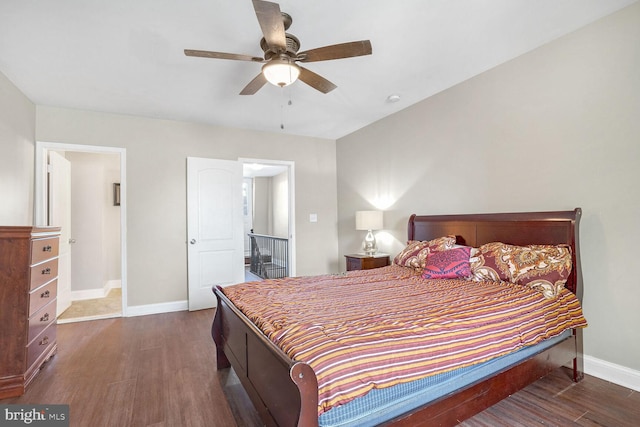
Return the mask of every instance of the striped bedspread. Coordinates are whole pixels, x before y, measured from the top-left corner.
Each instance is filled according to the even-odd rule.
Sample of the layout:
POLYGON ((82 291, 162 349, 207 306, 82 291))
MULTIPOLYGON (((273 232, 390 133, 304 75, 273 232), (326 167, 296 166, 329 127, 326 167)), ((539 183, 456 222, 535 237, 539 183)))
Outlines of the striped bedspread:
POLYGON ((411 269, 395 266, 370 270, 349 272, 345 274, 272 280, 239 284, 224 288, 224 294, 275 343, 293 359, 309 364, 317 375, 319 389, 319 414, 362 395, 374 388, 383 388, 485 361, 559 334, 566 329, 587 326, 579 302, 571 292, 564 290, 557 299, 545 299, 542 294, 525 286, 460 280, 426 280, 411 269))

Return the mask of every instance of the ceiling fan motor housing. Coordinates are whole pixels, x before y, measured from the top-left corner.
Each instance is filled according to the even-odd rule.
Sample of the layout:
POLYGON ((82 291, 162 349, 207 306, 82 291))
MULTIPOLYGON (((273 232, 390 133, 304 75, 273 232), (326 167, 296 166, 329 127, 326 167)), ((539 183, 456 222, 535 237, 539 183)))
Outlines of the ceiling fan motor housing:
POLYGON ((260 41, 260 46, 264 53, 264 57, 267 61, 271 59, 275 56, 278 56, 282 53, 287 53, 290 57, 295 57, 297 53, 300 48, 300 43, 299 39, 295 36, 289 33, 285 33, 286 43, 286 52, 281 52, 275 51, 268 46, 265 38, 263 37, 260 41))

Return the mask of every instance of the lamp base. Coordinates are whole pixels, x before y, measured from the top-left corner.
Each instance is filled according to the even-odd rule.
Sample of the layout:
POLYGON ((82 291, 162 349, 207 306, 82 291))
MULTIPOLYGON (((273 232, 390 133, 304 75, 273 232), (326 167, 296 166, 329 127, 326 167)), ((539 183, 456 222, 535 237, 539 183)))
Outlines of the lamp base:
POLYGON ((377 246, 375 237, 372 232, 372 230, 368 230, 367 234, 362 244, 362 247, 365 254, 369 256, 374 256, 377 252, 377 246))

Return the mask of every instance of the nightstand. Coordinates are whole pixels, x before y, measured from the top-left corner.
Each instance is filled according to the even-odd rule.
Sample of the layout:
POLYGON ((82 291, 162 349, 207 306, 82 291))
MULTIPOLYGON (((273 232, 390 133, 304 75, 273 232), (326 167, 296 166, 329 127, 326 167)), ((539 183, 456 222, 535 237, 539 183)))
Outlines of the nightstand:
POLYGON ((355 254, 345 255, 346 261, 346 267, 347 271, 372 269, 387 266, 390 264, 390 259, 388 254, 378 253, 373 256, 369 256, 364 254, 355 254))

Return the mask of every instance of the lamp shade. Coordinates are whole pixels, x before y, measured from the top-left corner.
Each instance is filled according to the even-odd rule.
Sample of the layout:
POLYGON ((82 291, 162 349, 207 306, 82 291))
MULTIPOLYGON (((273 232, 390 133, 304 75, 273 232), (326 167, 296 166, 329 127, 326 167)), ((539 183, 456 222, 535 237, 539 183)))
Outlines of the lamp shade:
POLYGON ((300 67, 290 60, 279 58, 281 59, 274 59, 270 61, 262 67, 263 74, 267 80, 274 85, 282 87, 290 85, 297 80, 300 73, 300 67))
POLYGON ((356 230, 379 230, 383 228, 383 211, 356 211, 356 230))

